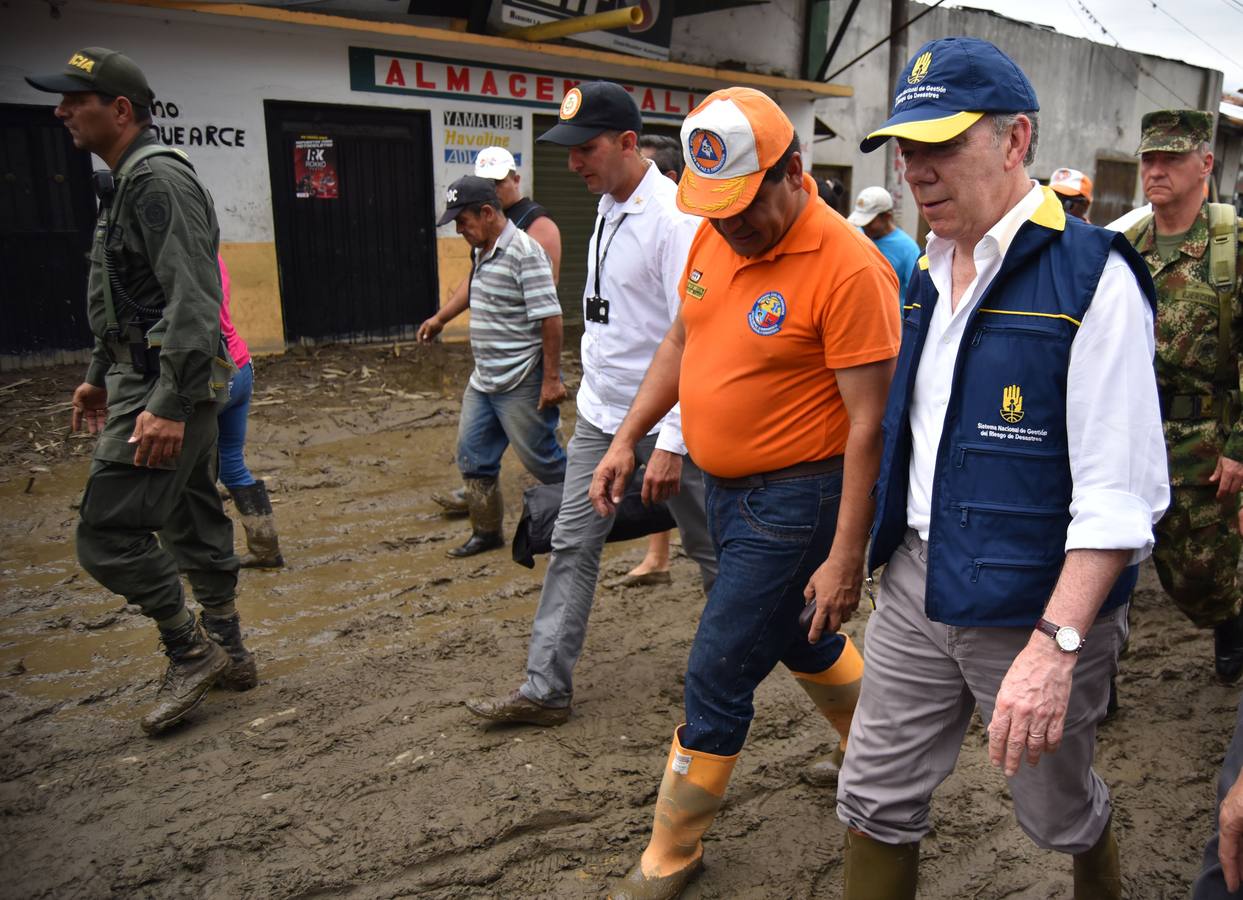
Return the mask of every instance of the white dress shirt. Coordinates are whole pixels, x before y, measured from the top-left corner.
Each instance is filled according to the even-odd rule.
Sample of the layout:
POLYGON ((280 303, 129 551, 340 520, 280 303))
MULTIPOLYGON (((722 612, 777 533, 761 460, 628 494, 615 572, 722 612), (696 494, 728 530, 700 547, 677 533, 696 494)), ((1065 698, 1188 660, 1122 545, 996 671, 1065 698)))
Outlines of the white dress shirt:
MULTIPOLYGON (((1169 504, 1168 469, 1153 366, 1154 316, 1128 265, 1116 251, 1111 251, 1090 305, 1071 344, 1067 382, 1066 424, 1073 489, 1065 549, 1132 549, 1131 565, 1149 556, 1154 541, 1152 528, 1169 504)), ((926 542, 929 533, 933 478, 957 355, 967 321, 996 274, 1018 230, 1044 201, 1042 190, 1033 181, 1033 187, 973 248, 976 276, 962 294, 956 310, 951 309, 954 242, 929 233, 927 247, 930 277, 939 295, 917 371, 909 418, 913 441, 909 475, 907 522, 926 542)))
MULTIPOLYGON (((691 241, 701 220, 680 212, 675 203, 677 186, 648 160, 646 174, 624 204, 605 193, 601 198, 589 247, 584 302, 596 292, 596 241, 603 221, 599 294, 609 304, 608 325, 585 320, 581 345, 583 376, 577 396, 577 413, 606 434, 616 434, 629 409, 656 350, 680 310, 680 284, 691 241)), ((659 431, 656 448, 685 455, 678 405, 652 430, 659 431)))

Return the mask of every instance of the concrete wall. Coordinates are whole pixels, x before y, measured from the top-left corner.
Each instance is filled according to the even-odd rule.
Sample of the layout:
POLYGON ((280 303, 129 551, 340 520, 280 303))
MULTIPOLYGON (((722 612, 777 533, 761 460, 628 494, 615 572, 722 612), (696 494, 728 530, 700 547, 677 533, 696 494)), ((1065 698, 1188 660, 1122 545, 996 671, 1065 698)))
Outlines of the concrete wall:
POLYGON ((674 20, 670 49, 671 60, 713 67, 735 68, 792 78, 802 78, 803 40, 806 0, 771 0, 764 5, 743 7, 705 14, 680 17, 674 20))
MULTIPOLYGON (((1034 177, 1045 179, 1057 167, 1068 166, 1093 174, 1098 158, 1131 160, 1138 144, 1140 117, 1150 110, 1188 105, 1215 109, 1223 76, 1217 71, 1101 45, 977 10, 937 8, 910 27, 907 58, 926 42, 943 36, 966 35, 990 40, 1013 58, 1031 79, 1041 103, 1039 148, 1035 163, 1028 169, 1034 177)), ((852 166, 855 192, 872 184, 884 184, 885 158, 882 150, 865 156, 858 151, 858 141, 886 118, 892 97, 886 45, 836 79, 855 87, 855 101, 845 108, 820 100, 817 113, 839 133, 839 138, 817 144, 816 161, 852 166)), ((889 3, 862 3, 831 69, 845 62, 889 32, 889 3)), ((914 233, 918 215, 908 195, 899 205, 901 224, 914 233)), ((908 18, 928 8, 910 2, 908 18)), ((1136 205, 1144 203, 1138 183, 1134 199, 1136 205)))

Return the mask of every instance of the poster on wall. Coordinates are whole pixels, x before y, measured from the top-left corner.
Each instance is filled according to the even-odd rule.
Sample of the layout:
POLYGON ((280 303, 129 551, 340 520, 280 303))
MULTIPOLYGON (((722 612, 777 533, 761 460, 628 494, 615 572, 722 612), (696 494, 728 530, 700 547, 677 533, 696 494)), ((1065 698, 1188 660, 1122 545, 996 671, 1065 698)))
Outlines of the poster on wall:
POLYGON ((501 20, 505 26, 527 26, 557 21, 637 6, 643 8, 644 18, 640 24, 615 29, 590 31, 571 36, 570 40, 640 57, 668 60, 671 39, 674 0, 552 0, 501 0, 501 20))
POLYGON ((339 199, 339 186, 336 164, 334 139, 324 135, 300 135, 294 142, 294 163, 295 197, 299 199, 339 199))
POLYGON ((460 110, 444 110, 443 115, 443 162, 446 181, 451 182, 461 176, 474 174, 475 159, 481 150, 495 146, 503 147, 511 153, 519 170, 524 170, 523 151, 523 134, 524 116, 518 113, 481 112, 460 110))

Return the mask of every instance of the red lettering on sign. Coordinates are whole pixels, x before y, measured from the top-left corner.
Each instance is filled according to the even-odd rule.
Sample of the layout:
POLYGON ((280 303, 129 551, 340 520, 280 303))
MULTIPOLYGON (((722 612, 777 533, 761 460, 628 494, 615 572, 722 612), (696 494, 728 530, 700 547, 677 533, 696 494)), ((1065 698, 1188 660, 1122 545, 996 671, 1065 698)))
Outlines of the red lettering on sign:
POLYGON ((681 107, 672 105, 671 91, 664 91, 664 111, 668 113, 681 113, 681 107))
POLYGON ((562 94, 568 93, 572 88, 580 84, 579 80, 573 79, 563 79, 563 87, 562 94))
POLYGON ((697 106, 695 95, 692 93, 688 93, 687 96, 688 106, 687 104, 687 109, 693 111, 697 106))
POLYGON ((497 85, 495 80, 494 73, 490 70, 485 70, 485 74, 483 80, 480 92, 482 94, 489 94, 495 96, 499 94, 497 85))
POLYGON ((623 85, 624 89, 629 93, 634 93, 635 89, 633 85, 625 84, 627 85, 623 85))
POLYGON ((406 82, 398 59, 393 59, 390 64, 385 81, 385 85, 392 85, 405 86, 406 82))
POLYGON ((511 73, 509 77, 509 91, 510 95, 516 98, 524 97, 527 93, 525 85, 526 81, 526 76, 519 73, 511 73))
POLYGON ((551 101, 554 99, 553 94, 553 77, 541 76, 536 78, 536 96, 538 100, 547 101, 551 101))
POLYGON ((641 105, 641 110, 647 110, 656 111, 656 105, 652 90, 650 89, 645 89, 641 105))
POLYGON ((452 65, 447 67, 447 90, 452 91, 470 91, 470 70, 468 66, 456 71, 452 65))
POLYGON ((424 78, 423 66, 423 62, 416 62, 416 84, 421 89, 436 89, 436 82, 424 78))

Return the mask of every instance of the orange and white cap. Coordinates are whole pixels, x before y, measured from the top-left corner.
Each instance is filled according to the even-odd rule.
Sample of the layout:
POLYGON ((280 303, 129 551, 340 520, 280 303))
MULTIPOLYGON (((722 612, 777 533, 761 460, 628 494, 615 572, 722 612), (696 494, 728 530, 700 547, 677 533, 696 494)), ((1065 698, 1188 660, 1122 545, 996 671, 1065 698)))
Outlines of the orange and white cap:
POLYGON ((1062 195, 1070 197, 1081 196, 1090 202, 1092 199, 1092 180, 1079 170, 1068 168, 1059 168, 1052 173, 1048 186, 1054 191, 1062 195))
POLYGON ((725 218, 738 214, 752 202, 767 170, 780 159, 794 138, 794 128, 789 119, 771 98, 756 89, 741 87, 730 87, 711 94, 688 115, 681 128, 682 149, 686 165, 678 186, 677 205, 684 213, 711 218, 725 218))

